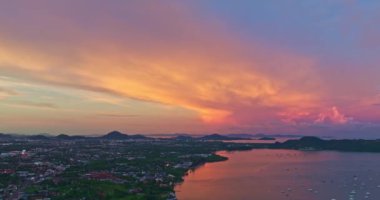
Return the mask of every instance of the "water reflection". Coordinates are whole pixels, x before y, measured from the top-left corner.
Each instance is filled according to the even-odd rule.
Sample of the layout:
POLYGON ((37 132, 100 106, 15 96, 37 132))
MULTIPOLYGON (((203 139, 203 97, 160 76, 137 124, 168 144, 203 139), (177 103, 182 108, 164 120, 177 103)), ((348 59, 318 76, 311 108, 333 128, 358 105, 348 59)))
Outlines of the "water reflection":
POLYGON ((279 142, 284 142, 290 139, 296 139, 294 138, 277 138, 273 140, 262 140, 258 139, 242 140, 244 139, 240 140, 225 140, 222 142, 235 143, 252 143, 265 144, 269 144, 279 142))
POLYGON ((362 153, 318 152, 309 152, 286 150, 254 150, 243 152, 219 152, 219 154, 229 157, 229 161, 223 162, 206 164, 187 176, 184 183, 176 187, 177 196, 179 200, 192 200, 215 199, 225 200, 236 199, 280 200, 284 199, 301 200, 316 200, 325 199, 330 200, 334 199, 338 200, 343 199, 353 200, 362 199, 372 199, 376 200, 380 199, 380 154, 362 153))

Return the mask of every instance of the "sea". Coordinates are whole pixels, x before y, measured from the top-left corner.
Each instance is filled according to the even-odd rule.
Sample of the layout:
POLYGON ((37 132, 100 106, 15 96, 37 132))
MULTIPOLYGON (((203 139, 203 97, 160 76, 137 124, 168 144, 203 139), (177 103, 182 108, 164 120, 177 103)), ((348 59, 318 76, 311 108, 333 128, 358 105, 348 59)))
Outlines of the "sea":
POLYGON ((225 151, 217 152, 217 154, 230 158, 226 161, 214 163, 208 163, 197 168, 184 177, 184 182, 175 187, 176 195, 179 200, 299 200, 380 200, 380 153, 360 153, 329 151, 308 151, 286 150, 274 150, 258 149, 260 150, 240 151, 227 152, 225 151))

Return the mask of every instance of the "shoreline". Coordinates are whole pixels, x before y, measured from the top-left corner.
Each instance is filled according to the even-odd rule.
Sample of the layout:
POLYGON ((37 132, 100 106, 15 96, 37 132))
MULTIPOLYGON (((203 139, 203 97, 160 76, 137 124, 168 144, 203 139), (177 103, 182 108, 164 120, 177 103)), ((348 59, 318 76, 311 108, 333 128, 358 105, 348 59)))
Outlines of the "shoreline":
POLYGON ((194 171, 208 163, 212 163, 223 162, 228 161, 230 159, 228 157, 222 156, 218 154, 217 153, 217 152, 226 151, 228 150, 221 150, 219 151, 213 152, 211 155, 218 158, 220 160, 209 160, 204 162, 198 163, 192 166, 188 169, 186 171, 182 176, 180 181, 174 184, 172 189, 175 196, 175 198, 169 200, 178 200, 176 193, 176 192, 175 188, 180 185, 183 184, 185 179, 184 178, 189 175, 189 172, 194 171))

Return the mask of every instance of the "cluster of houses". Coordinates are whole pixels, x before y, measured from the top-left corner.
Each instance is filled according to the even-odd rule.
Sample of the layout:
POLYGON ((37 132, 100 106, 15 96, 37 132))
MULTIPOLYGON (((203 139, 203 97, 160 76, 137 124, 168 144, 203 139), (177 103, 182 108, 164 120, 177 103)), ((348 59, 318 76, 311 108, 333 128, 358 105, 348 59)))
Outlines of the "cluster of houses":
MULTIPOLYGON (((80 171, 78 177, 79 179, 110 182, 118 184, 125 184, 138 185, 142 183, 153 184, 166 190, 173 187, 178 179, 169 169, 174 169, 178 171, 185 171, 191 168, 195 164, 191 160, 195 157, 206 158, 212 154, 196 154, 172 151, 164 151, 159 153, 160 166, 150 162, 150 159, 155 152, 140 147, 144 152, 125 150, 125 143, 118 141, 103 141, 95 142, 91 141, 80 143, 76 143, 72 141, 61 141, 58 143, 51 141, 50 143, 42 141, 40 146, 37 142, 35 146, 26 147, 26 149, 5 151, 0 153, 1 162, 0 167, 0 175, 8 176, 17 179, 16 183, 9 184, 4 186, 0 184, 0 200, 4 197, 4 199, 47 199, 52 196, 57 195, 47 189, 41 188, 32 193, 27 193, 25 188, 50 180, 57 185, 62 181, 60 175, 69 168, 73 166, 81 166, 90 165, 95 161, 102 161, 106 163, 112 163, 112 166, 104 169, 85 171, 80 171), (125 160, 122 162, 114 162, 114 160, 125 160), (130 163, 141 163, 135 166, 130 163), (174 158, 166 160, 167 157, 174 158)), ((144 193, 143 188, 136 186, 127 191, 132 194, 144 193)), ((166 147, 170 145, 177 146, 180 144, 164 141, 157 144, 165 143, 166 147)), ((169 194, 169 199, 175 199, 175 194, 169 194)))

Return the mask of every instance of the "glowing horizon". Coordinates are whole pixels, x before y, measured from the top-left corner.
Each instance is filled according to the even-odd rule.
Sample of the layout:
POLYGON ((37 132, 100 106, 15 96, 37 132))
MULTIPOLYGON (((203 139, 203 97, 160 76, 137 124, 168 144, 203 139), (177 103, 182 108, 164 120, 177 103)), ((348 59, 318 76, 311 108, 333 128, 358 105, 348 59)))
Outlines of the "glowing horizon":
POLYGON ((173 133, 177 132, 194 133, 278 133, 316 135, 331 135, 353 137, 380 137, 380 81, 377 77, 380 71, 378 54, 380 50, 379 29, 372 25, 380 21, 380 15, 375 11, 380 5, 376 0, 363 2, 341 0, 323 3, 318 1, 303 2, 295 1, 284 3, 269 0, 264 2, 241 1, 233 4, 227 1, 140 1, 94 1, 90 3, 83 1, 54 2, 39 0, 33 2, 24 1, 0 2, 0 132, 23 133, 40 133, 97 134, 116 129, 128 133, 173 133))

